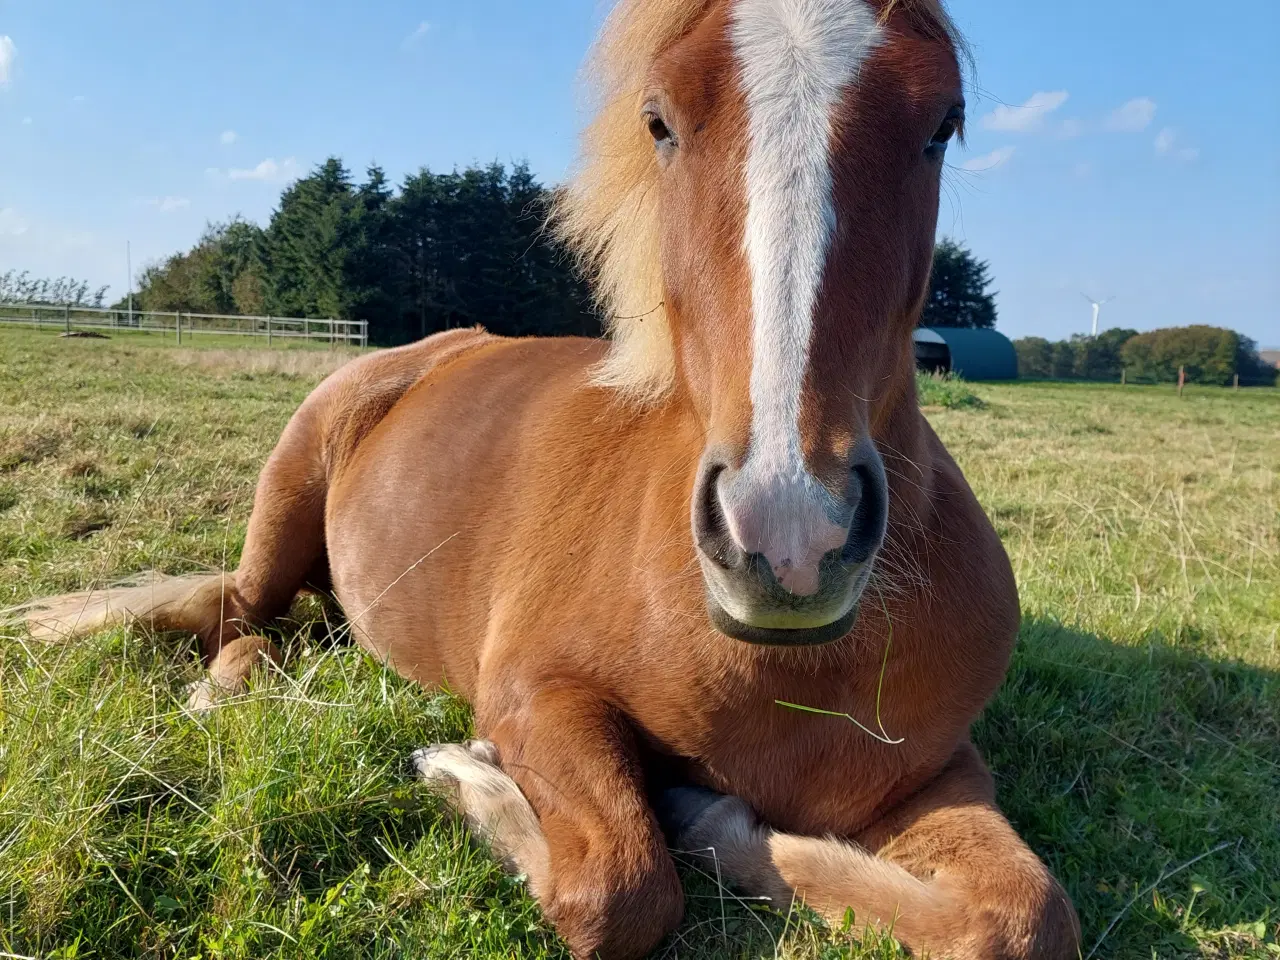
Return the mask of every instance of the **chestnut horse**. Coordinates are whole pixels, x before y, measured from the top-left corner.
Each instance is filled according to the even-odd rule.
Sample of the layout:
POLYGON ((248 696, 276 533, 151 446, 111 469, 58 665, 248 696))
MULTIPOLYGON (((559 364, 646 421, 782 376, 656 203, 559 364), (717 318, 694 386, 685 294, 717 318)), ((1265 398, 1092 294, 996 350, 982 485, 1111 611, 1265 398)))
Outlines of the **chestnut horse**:
POLYGON ((472 703, 479 742, 420 750, 414 760, 530 887, 576 956, 641 957, 681 922, 684 895, 668 846, 713 853, 723 874, 748 893, 887 928, 912 949, 954 958, 1076 958, 1079 926, 1067 895, 997 809, 991 780, 968 730, 1005 675, 1020 616, 1008 557, 962 475, 917 408, 911 339, 929 281, 944 153, 965 115, 957 37, 938 0, 621 0, 607 23, 595 61, 602 102, 577 173, 560 198, 557 227, 592 269, 614 325, 610 341, 494 338, 480 330, 455 331, 355 360, 322 383, 293 417, 262 472, 240 567, 232 576, 162 581, 143 589, 47 601, 32 629, 78 633, 127 616, 199 634, 210 673, 192 700, 207 707, 277 651, 259 632, 307 586, 333 590, 363 647, 407 678, 460 691, 472 703), (799 711, 783 703, 830 711, 857 721, 799 711))

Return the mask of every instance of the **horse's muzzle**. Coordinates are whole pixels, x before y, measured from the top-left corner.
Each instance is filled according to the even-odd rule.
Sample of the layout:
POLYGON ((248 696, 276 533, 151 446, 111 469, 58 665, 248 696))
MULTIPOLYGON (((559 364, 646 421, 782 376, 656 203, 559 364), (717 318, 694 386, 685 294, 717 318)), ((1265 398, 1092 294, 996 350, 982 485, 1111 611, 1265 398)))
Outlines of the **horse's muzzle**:
POLYGON ((868 438, 855 446, 842 496, 836 496, 806 472, 771 470, 750 460, 736 469, 710 451, 704 458, 693 495, 692 524, 705 581, 709 617, 720 632, 741 641, 772 645, 817 645, 837 641, 853 629, 858 603, 887 530, 888 494, 883 462, 868 438))

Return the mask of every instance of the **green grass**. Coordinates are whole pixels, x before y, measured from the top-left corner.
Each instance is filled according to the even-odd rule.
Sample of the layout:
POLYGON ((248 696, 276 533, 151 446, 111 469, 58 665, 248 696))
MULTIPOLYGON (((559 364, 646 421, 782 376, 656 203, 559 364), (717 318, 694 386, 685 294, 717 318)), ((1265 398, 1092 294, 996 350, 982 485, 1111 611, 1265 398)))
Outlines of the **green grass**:
POLYGON ((931 374, 917 373, 917 392, 920 405, 927 410, 937 407, 948 409, 982 409, 986 404, 974 389, 960 377, 949 374, 931 374))
MULTIPOLYGON (((1049 384, 965 385, 983 405, 930 403, 928 413, 1002 533, 1020 578, 1025 621, 1011 676, 976 732, 997 776, 1000 800, 1016 825, 1066 883, 1082 914, 1087 952, 1120 960, 1277 957, 1280 910, 1280 391, 1173 390, 1049 384)), ((74 645, 35 648, 19 632, 0 630, 0 956, 125 958, 566 957, 519 882, 502 876, 426 792, 411 783, 405 758, 418 745, 467 735, 464 705, 406 684, 350 648, 332 643, 325 608, 300 604, 283 673, 261 677, 248 697, 206 719, 183 712, 183 686, 199 673, 189 646, 117 631, 74 645)), ((63 342, 45 333, 0 330, 0 607, 152 567, 171 573, 236 565, 258 468, 296 405, 336 359, 324 351, 164 348, 150 338, 63 342)), ((889 943, 857 946, 853 934, 745 903, 688 867, 689 919, 660 952, 667 957, 886 958, 900 956, 889 943)))

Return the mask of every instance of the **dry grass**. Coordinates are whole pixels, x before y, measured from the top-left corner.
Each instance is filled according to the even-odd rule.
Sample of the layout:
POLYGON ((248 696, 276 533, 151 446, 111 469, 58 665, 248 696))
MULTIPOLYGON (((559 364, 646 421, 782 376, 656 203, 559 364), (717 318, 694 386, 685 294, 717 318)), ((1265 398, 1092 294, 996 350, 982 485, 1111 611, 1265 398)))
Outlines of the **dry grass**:
POLYGON ((286 350, 278 351, 249 348, 231 349, 214 348, 210 349, 174 349, 166 355, 176 366, 201 371, 247 375, 274 374, 318 380, 331 373, 360 354, 359 350, 345 348, 332 350, 286 350))

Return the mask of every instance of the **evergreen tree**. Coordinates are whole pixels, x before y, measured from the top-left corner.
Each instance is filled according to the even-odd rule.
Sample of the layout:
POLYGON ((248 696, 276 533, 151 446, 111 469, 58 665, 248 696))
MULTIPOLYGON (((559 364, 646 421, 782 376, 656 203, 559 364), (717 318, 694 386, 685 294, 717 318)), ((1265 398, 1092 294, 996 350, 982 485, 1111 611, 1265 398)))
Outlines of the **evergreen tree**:
POLYGON ((195 247, 145 269, 138 307, 155 310, 316 317, 369 321, 372 341, 381 344, 401 343, 452 327, 477 324, 503 335, 600 334, 586 286, 544 228, 548 194, 523 163, 509 170, 498 164, 437 175, 425 169, 406 178, 399 191, 393 190, 382 170, 374 165, 358 185, 340 160, 332 158, 286 188, 266 230, 239 219, 209 226, 195 247))
POLYGON ((309 176, 295 182, 286 189, 266 231, 264 264, 265 268, 266 305, 270 314, 344 318, 348 303, 345 266, 349 255, 356 195, 349 173, 337 158, 330 158, 309 176))
POLYGON ((930 289, 920 323, 927 327, 994 328, 997 318, 994 296, 988 289, 992 283, 988 263, 976 259, 968 249, 950 239, 943 239, 935 249, 930 289))

